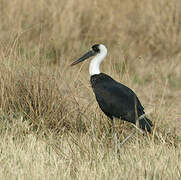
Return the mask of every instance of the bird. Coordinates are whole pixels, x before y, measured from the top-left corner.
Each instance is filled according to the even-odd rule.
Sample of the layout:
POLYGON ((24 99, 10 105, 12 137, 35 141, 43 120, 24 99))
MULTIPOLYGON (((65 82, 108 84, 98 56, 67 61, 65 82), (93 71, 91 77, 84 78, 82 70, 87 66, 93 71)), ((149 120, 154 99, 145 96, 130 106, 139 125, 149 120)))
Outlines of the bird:
MULTIPOLYGON (((114 119, 120 119, 124 121, 127 121, 135 125, 138 123, 136 123, 138 120, 139 128, 145 132, 151 133, 152 121, 145 116, 144 108, 141 103, 136 94, 130 88, 119 82, 114 79, 108 75, 100 71, 100 65, 107 55, 107 49, 105 45, 101 44, 96 44, 92 46, 91 50, 75 61, 70 65, 73 66, 91 57, 95 57, 91 61, 89 66, 90 82, 97 101, 100 108, 109 119, 111 120, 113 129, 115 145, 115 152, 117 152, 117 134, 114 125, 114 119)), ((137 131, 135 131, 131 134, 133 134, 137 131)))

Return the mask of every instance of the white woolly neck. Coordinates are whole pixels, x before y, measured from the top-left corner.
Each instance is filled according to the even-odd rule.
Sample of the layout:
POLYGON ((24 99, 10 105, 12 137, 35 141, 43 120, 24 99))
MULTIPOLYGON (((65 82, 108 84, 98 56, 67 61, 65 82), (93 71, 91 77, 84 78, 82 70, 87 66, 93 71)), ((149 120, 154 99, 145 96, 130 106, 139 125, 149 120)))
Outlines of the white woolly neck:
POLYGON ((106 57, 107 53, 107 49, 104 45, 100 44, 99 47, 100 51, 91 61, 89 67, 89 72, 91 76, 96 74, 100 74, 100 65, 104 58, 106 57))

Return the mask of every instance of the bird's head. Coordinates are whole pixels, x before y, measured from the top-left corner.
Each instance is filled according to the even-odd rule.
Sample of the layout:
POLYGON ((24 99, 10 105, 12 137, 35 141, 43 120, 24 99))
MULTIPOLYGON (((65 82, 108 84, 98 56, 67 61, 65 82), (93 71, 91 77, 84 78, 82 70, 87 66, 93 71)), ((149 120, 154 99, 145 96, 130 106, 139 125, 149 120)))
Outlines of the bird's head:
POLYGON ((93 45, 90 51, 83 55, 83 56, 72 63, 71 66, 75 65, 89 58, 89 57, 103 55, 105 57, 107 53, 107 48, 102 44, 96 44, 94 45, 93 45))

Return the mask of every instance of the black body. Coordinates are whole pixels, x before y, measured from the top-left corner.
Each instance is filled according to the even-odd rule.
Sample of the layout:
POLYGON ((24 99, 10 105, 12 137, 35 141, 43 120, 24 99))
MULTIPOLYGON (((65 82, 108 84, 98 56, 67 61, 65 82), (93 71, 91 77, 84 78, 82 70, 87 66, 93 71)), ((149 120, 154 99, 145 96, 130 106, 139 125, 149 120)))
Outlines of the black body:
MULTIPOLYGON (((145 114, 144 109, 135 93, 132 90, 126 86, 116 81, 109 76, 103 73, 99 73, 101 74, 96 74, 92 76, 91 75, 90 81, 98 103, 102 111, 111 119, 113 119, 113 117, 119 118, 121 119, 135 124, 136 123, 136 119, 142 115, 145 114)), ((151 132, 151 129, 152 123, 149 119, 144 116, 145 117, 139 119, 139 127, 143 130, 147 130, 145 131, 151 132)))

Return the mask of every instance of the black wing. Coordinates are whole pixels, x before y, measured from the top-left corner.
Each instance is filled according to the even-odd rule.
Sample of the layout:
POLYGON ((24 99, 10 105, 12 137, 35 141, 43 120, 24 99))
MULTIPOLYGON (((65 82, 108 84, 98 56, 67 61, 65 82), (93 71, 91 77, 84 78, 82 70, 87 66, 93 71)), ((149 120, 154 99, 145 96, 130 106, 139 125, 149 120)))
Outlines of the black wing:
POLYGON ((100 80, 97 76, 97 82, 95 82, 91 77, 91 83, 97 100, 99 105, 102 110, 107 116, 111 118, 116 117, 130 122, 135 123, 136 118, 138 115, 138 117, 144 114, 144 109, 135 93, 129 88, 122 84, 114 80, 109 76, 105 74, 101 73, 104 78, 100 78, 100 80))

